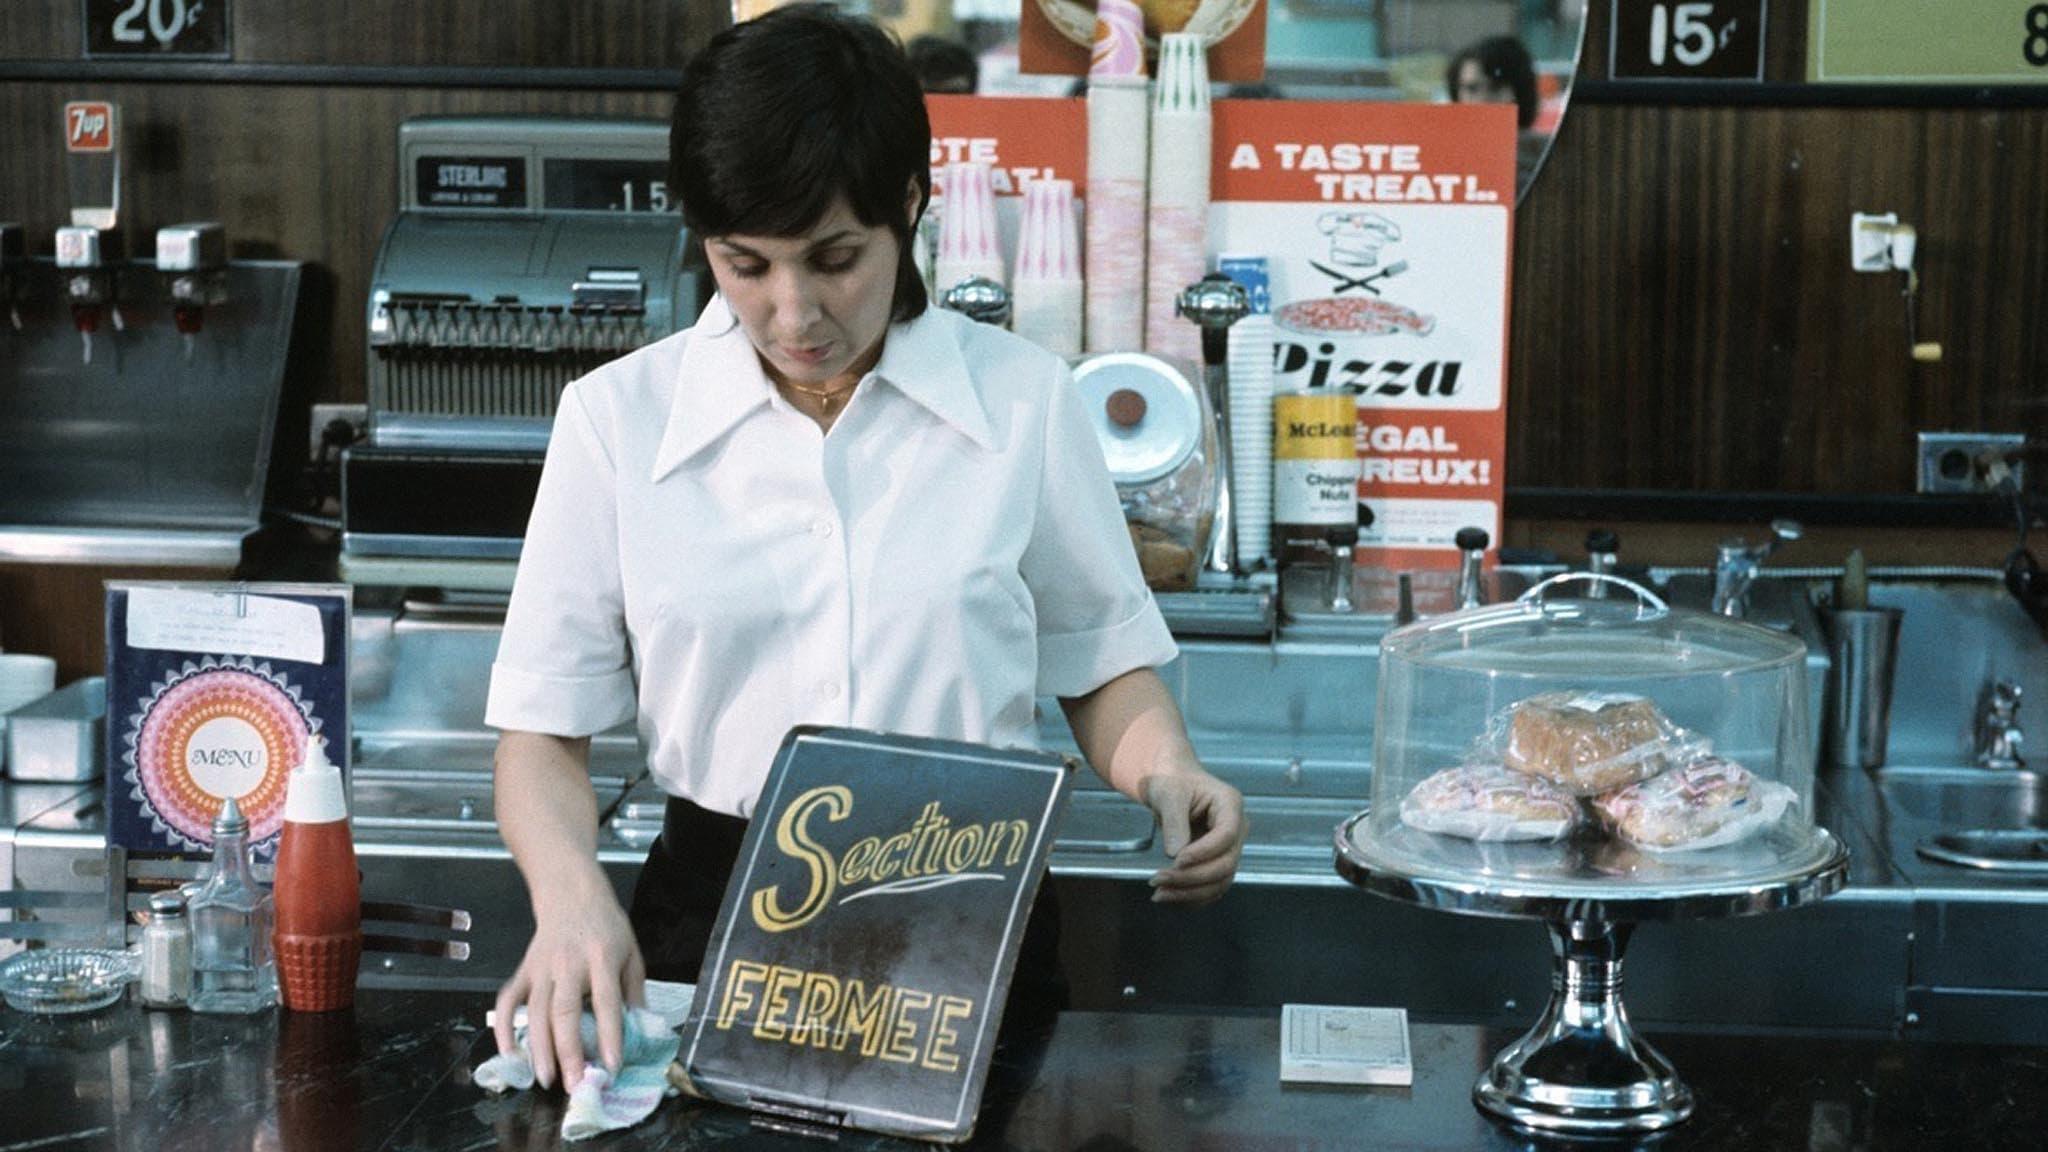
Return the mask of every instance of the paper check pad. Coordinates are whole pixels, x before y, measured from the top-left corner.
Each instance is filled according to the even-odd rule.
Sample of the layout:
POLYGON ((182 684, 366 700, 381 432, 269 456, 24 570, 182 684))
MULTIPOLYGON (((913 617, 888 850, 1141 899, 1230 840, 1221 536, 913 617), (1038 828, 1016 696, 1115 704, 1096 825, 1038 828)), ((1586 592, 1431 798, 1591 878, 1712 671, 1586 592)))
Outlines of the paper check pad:
POLYGON ((1290 1004, 1283 1007, 1281 1039, 1281 1081, 1286 1082, 1367 1085, 1410 1085, 1414 1080, 1405 1009, 1290 1004))

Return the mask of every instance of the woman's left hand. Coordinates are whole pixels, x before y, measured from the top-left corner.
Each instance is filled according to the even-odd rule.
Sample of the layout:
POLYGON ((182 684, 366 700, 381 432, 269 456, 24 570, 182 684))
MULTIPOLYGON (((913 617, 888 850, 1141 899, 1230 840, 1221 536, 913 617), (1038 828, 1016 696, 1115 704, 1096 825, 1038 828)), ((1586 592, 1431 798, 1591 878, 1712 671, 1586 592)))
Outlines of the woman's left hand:
POLYGON ((1191 763, 1175 771, 1151 775, 1142 784, 1142 799, 1158 819, 1162 847, 1173 862, 1150 878, 1154 901, 1198 905, 1215 901, 1229 888, 1238 866, 1247 829, 1242 796, 1236 788, 1191 763))

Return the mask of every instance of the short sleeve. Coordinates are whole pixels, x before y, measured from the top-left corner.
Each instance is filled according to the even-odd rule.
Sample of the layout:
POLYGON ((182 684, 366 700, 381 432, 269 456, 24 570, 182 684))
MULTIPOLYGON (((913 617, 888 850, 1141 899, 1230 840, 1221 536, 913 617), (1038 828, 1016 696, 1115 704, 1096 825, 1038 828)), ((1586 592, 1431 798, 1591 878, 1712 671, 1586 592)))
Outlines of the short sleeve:
POLYGON ((1033 595, 1038 627, 1038 692, 1063 697, 1082 696, 1127 671, 1166 664, 1178 651, 1150 590, 1145 585, 1108 469, 1070 373, 1062 365, 1047 405, 1043 470, 1035 521, 1021 563, 1022 576, 1033 595))
POLYGON ((614 462, 590 415, 578 383, 564 391, 548 447, 491 678, 485 721, 490 727, 571 737, 595 734, 634 718, 635 694, 625 622, 617 534, 617 503, 614 462))

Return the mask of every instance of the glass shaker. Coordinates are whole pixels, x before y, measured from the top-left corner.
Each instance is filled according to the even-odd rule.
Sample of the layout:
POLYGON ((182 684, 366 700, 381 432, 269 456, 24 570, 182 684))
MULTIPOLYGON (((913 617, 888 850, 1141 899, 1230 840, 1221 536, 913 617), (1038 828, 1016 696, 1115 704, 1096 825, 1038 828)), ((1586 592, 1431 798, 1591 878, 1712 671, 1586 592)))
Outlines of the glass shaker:
POLYGON ((272 945, 273 907, 271 894, 255 881, 248 852, 249 823, 231 796, 214 822, 214 858, 205 884, 189 903, 193 940, 193 977, 190 1006, 194 1012, 244 1014, 260 1012, 275 1005, 277 993, 272 945))
POLYGON ((145 1007, 164 1009, 186 1007, 190 995, 192 967, 192 938, 184 897, 177 890, 155 894, 150 901, 151 918, 142 935, 141 1001, 145 1007))

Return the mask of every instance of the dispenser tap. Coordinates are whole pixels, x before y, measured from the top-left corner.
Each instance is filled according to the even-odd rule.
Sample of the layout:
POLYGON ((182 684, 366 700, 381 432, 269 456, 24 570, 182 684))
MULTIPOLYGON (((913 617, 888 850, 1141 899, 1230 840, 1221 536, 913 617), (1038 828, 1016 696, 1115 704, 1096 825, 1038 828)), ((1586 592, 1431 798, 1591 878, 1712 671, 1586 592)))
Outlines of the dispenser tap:
POLYGON ((1454 541, 1462 553, 1456 591, 1456 605, 1460 610, 1478 607, 1485 603, 1482 581, 1482 564, 1484 555, 1490 544, 1490 536, 1485 530, 1475 527, 1467 527, 1457 531, 1454 541))
POLYGON ((1356 542, 1337 542, 1332 544, 1332 555, 1330 567, 1329 610, 1334 613, 1349 613, 1355 610, 1351 594, 1355 571, 1354 551, 1356 542))
POLYGON ((984 277, 974 276, 962 280, 945 290, 940 299, 941 306, 964 314, 977 321, 999 327, 1007 327, 1011 318, 1013 301, 1009 290, 995 281, 984 277))
POLYGON ((1206 389, 1217 432, 1216 495, 1214 519, 1203 566, 1209 572, 1231 574, 1237 572, 1233 503, 1231 495, 1231 439, 1227 374, 1229 328, 1251 312, 1250 298, 1243 286, 1224 274, 1212 273, 1183 290, 1175 301, 1176 312, 1201 328, 1206 389))
MULTIPOLYGON (((1617 564, 1620 541, 1618 535, 1610 529, 1597 528, 1588 533, 1585 543, 1587 555, 1587 572, 1594 575, 1612 575, 1617 564)), ((1592 581, 1586 593, 1589 598, 1605 598, 1609 589, 1605 581, 1592 581)))
POLYGON ((1334 613, 1349 613, 1355 610, 1352 594, 1355 576, 1355 549, 1364 529, 1372 524, 1374 517, 1370 508, 1361 503, 1353 525, 1333 527, 1325 538, 1331 554, 1328 576, 1329 582, 1328 590, 1329 610, 1334 613))
POLYGON ((2017 770, 2025 767, 2025 761, 2018 751, 2025 738, 2016 715, 2022 699, 2022 689, 2015 681, 1997 680, 1986 687, 1978 719, 1977 762, 1980 767, 1996 770, 2017 770))
POLYGON ((91 363, 93 350, 93 335, 98 329, 102 312, 108 315, 116 332, 125 327, 115 294, 115 283, 111 262, 115 245, 114 234, 89 225, 68 225, 58 229, 56 235, 56 264, 60 272, 66 300, 70 304, 75 326, 81 335, 83 362, 91 363))
POLYGON ((18 305, 26 286, 27 260, 27 230, 22 224, 0 221, 0 306, 7 308, 10 325, 17 331, 23 328, 18 305))
POLYGON ((215 221, 165 226, 156 233, 156 259, 159 272, 166 277, 176 330, 186 337, 189 355, 191 338, 203 329, 205 308, 226 302, 225 275, 227 248, 223 226, 215 221))
POLYGON ((1782 544, 1799 540, 1803 534, 1803 527, 1796 521, 1781 518, 1771 521, 1772 538, 1759 545, 1751 545, 1739 537, 1728 538, 1720 545, 1715 572, 1715 585, 1711 607, 1714 613, 1735 618, 1746 616, 1749 591, 1763 564, 1782 544))

